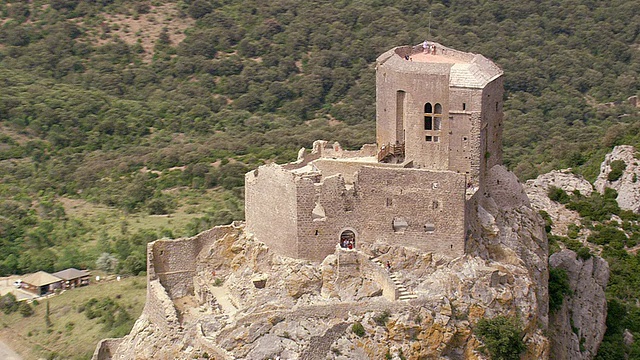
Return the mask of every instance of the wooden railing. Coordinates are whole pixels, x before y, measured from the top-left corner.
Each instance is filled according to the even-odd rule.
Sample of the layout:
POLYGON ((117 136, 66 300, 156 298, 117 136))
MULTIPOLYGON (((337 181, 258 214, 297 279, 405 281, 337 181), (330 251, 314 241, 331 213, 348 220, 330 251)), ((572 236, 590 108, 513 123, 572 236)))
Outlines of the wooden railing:
POLYGON ((377 156, 378 162, 381 162, 389 156, 392 155, 398 158, 404 158, 405 152, 405 144, 392 144, 388 143, 381 146, 377 156))

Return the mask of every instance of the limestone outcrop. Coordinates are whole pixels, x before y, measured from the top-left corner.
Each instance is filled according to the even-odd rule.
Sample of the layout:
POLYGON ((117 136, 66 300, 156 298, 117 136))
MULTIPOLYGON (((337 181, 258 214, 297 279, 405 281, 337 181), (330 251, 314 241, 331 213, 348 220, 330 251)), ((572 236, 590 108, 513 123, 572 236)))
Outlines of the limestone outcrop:
POLYGON ((548 192, 551 187, 559 188, 570 194, 577 192, 587 197, 591 195, 593 191, 592 185, 582 177, 572 173, 570 169, 555 170, 548 173, 539 175, 536 179, 528 180, 524 185, 525 190, 533 208, 539 211, 544 210, 549 214, 553 222, 552 227, 552 234, 566 236, 569 224, 580 225, 580 218, 578 213, 568 209, 563 205, 549 199, 548 192))
POLYGON ((603 163, 601 164, 600 173, 595 183, 595 187, 598 192, 604 193, 605 188, 612 188, 618 192, 617 201, 621 209, 630 210, 637 213, 640 212, 640 187, 637 180, 640 176, 640 161, 636 157, 636 150, 633 146, 625 145, 615 146, 612 152, 606 155, 603 163), (608 181, 608 176, 612 169, 610 164, 616 160, 621 160, 625 162, 626 167, 619 178, 613 181, 608 181))
POLYGON ((585 260, 578 258, 575 252, 565 249, 551 256, 549 262, 550 266, 565 270, 568 275, 571 294, 565 297, 561 308, 554 313, 550 314, 549 337, 551 341, 551 358, 561 360, 593 359, 604 336, 606 325, 607 304, 605 296, 605 290, 609 276, 609 267, 605 260, 597 256, 593 256, 585 260))

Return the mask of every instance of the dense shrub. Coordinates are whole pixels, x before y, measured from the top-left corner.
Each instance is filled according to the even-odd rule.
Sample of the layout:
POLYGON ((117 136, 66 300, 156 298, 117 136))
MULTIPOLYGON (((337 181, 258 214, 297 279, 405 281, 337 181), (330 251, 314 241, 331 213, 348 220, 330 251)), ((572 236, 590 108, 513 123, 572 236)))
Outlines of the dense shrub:
POLYGON ((27 301, 22 301, 19 306, 19 310, 20 314, 24 317, 28 317, 32 315, 33 315, 34 311, 31 305, 26 302, 27 301))
POLYGON ((624 245, 627 241, 627 237, 624 231, 619 230, 616 226, 603 226, 598 228, 590 235, 587 240, 592 243, 599 245, 614 244, 618 243, 624 245))
POLYGON ((2 310, 5 314, 9 314, 14 312, 18 310, 18 303, 15 296, 11 293, 7 293, 7 294, 1 297, 0 298, 0 310, 2 310))
POLYGON ((522 327, 516 319, 503 316, 498 316, 491 319, 484 318, 479 320, 473 333, 484 343, 483 350, 489 354, 493 360, 518 360, 525 349, 525 345, 523 340, 522 327))
POLYGON ((352 326, 352 331, 355 335, 359 337, 363 337, 366 333, 363 325, 359 322, 355 322, 352 326))
POLYGON ((569 195, 562 189, 554 186, 550 186, 547 193, 550 199, 559 203, 564 204, 569 203, 570 199, 569 195))
POLYGON ((549 311, 552 313, 558 310, 562 305, 565 295, 571 295, 572 292, 569 286, 568 273, 563 269, 549 267, 549 283, 548 287, 549 293, 549 311))
POLYGON ((626 163, 622 160, 615 160, 610 163, 611 170, 607 176, 607 180, 613 182, 613 181, 617 181, 622 176, 624 171, 626 168, 626 163))

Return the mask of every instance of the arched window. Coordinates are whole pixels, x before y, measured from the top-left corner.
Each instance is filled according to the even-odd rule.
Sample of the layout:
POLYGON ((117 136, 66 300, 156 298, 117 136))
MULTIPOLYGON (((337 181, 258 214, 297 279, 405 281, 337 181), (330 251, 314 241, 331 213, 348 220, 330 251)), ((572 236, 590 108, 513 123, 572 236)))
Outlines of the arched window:
POLYGON ((424 130, 429 132, 425 137, 426 142, 439 142, 440 137, 438 133, 430 133, 433 131, 440 131, 442 126, 442 105, 436 102, 435 107, 430 103, 426 103, 424 106, 424 130))
POLYGON ((434 123, 434 129, 432 130, 441 130, 442 114, 442 105, 438 103, 435 104, 434 123))
POLYGON ((433 108, 431 104, 432 103, 426 103, 424 107, 424 130, 433 130, 433 108))

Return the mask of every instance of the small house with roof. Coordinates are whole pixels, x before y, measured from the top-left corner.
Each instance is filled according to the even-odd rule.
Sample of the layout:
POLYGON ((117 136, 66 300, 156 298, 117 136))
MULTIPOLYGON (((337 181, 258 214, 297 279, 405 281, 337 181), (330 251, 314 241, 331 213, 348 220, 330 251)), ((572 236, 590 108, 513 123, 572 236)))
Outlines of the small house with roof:
POLYGON ((80 270, 73 268, 69 268, 64 270, 53 273, 53 275, 63 280, 62 284, 62 288, 67 289, 82 286, 89 285, 90 275, 89 271, 85 270, 80 270))
POLYGON ((45 295, 52 292, 56 289, 61 289, 63 280, 60 278, 43 271, 38 271, 38 272, 28 275, 23 278, 21 288, 34 294, 38 296, 45 295))

